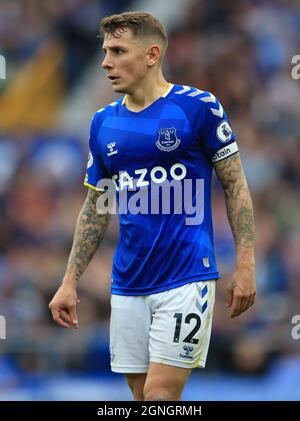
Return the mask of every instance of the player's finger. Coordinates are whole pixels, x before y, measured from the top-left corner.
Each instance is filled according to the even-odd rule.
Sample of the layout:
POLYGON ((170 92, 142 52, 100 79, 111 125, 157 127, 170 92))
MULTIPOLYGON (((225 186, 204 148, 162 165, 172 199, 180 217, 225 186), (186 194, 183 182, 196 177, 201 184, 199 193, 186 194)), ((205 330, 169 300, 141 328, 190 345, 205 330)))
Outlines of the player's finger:
POLYGON ((231 307, 233 300, 233 289, 231 285, 227 288, 227 302, 226 304, 227 308, 231 307))
POLYGON ((240 295, 240 297, 237 293, 236 297, 237 299, 236 303, 236 307, 234 311, 233 309, 232 317, 235 317, 246 311, 246 310, 254 304, 255 300, 255 293, 253 297, 253 295, 240 295))
POLYGON ((256 299, 256 293, 255 291, 252 295, 251 293, 250 301, 250 305, 251 307, 254 303, 255 305, 256 299))
POLYGON ((69 310, 71 321, 71 322, 76 329, 78 326, 78 320, 76 310, 76 306, 72 306, 71 308, 70 306, 70 312, 69 310))
POLYGON ((248 296, 244 296, 246 297, 242 297, 241 301, 240 312, 241 313, 245 311, 249 308, 250 303, 249 298, 248 296))
POLYGON ((57 309, 52 309, 52 312, 53 320, 60 325, 66 328, 67 328, 71 327, 61 318, 60 313, 57 309))
POLYGON ((247 309, 254 305, 256 296, 256 293, 253 294, 252 293, 248 299, 247 298, 247 302, 246 309, 247 309))
POLYGON ((64 322, 68 324, 69 327, 73 326, 72 325, 72 321, 70 315, 64 310, 60 310, 60 318, 64 320, 64 322))
POLYGON ((241 295, 238 292, 233 294, 233 298, 232 309, 231 318, 237 317, 241 312, 241 307, 242 299, 241 295))

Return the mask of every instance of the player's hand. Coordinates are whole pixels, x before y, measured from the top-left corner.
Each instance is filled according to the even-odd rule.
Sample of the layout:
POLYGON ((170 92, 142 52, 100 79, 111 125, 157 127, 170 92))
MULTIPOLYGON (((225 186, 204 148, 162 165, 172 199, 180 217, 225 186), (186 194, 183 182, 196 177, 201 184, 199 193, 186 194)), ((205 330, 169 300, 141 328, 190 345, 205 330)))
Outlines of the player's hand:
POLYGON ((69 286, 61 285, 57 291, 49 305, 49 307, 52 313, 53 320, 61 326, 68 328, 72 327, 76 329, 79 327, 77 315, 76 311, 76 307, 80 300, 78 300, 75 288, 69 286))
POLYGON ((255 302, 256 295, 256 291, 255 274, 253 270, 246 267, 241 269, 237 269, 232 276, 232 281, 229 282, 227 286, 227 307, 230 308, 231 306, 231 319, 238 316, 252 306, 255 302))

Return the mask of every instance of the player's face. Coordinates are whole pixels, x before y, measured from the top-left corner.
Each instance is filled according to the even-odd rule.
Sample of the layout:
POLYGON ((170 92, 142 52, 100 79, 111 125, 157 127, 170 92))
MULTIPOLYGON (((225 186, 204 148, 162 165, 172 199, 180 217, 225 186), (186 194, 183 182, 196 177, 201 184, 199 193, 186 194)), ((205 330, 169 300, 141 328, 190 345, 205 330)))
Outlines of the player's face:
POLYGON ((121 93, 131 93, 145 77, 148 71, 146 50, 141 43, 133 35, 129 29, 124 29, 123 31, 118 33, 118 37, 108 34, 104 37, 103 49, 105 56, 101 66, 107 71, 107 77, 111 80, 113 91, 121 93))

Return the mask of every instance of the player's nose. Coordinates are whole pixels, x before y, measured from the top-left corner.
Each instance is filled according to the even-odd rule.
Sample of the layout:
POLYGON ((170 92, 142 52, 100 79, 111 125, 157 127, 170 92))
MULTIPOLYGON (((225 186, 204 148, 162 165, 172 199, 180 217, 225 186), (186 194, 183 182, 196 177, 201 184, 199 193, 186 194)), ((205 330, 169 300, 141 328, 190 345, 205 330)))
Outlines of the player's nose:
POLYGON ((101 67, 105 69, 109 69, 113 67, 111 60, 106 56, 103 60, 101 64, 101 67))

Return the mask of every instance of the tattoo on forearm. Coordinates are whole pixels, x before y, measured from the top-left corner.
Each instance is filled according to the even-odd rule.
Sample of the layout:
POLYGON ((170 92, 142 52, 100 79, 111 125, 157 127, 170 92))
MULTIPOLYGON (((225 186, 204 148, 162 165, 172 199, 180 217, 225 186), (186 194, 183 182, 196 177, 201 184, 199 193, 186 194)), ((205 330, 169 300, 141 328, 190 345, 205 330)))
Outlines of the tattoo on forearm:
POLYGON ((253 216, 252 203, 250 208, 250 206, 246 207, 247 206, 242 205, 237 216, 237 231, 240 235, 240 237, 242 245, 250 245, 253 243, 254 237, 254 220, 253 216))
POLYGON ((224 160, 215 165, 215 170, 222 185, 225 193, 228 218, 236 244, 246 247, 253 247, 254 237, 254 219, 252 202, 240 159, 239 154, 237 154, 224 160))
POLYGON ((86 200, 80 212, 77 223, 72 248, 67 266, 66 275, 74 276, 77 282, 95 253, 104 237, 106 231, 109 224, 110 218, 110 214, 101 215, 97 214, 96 207, 96 201, 102 193, 89 189, 86 200))

